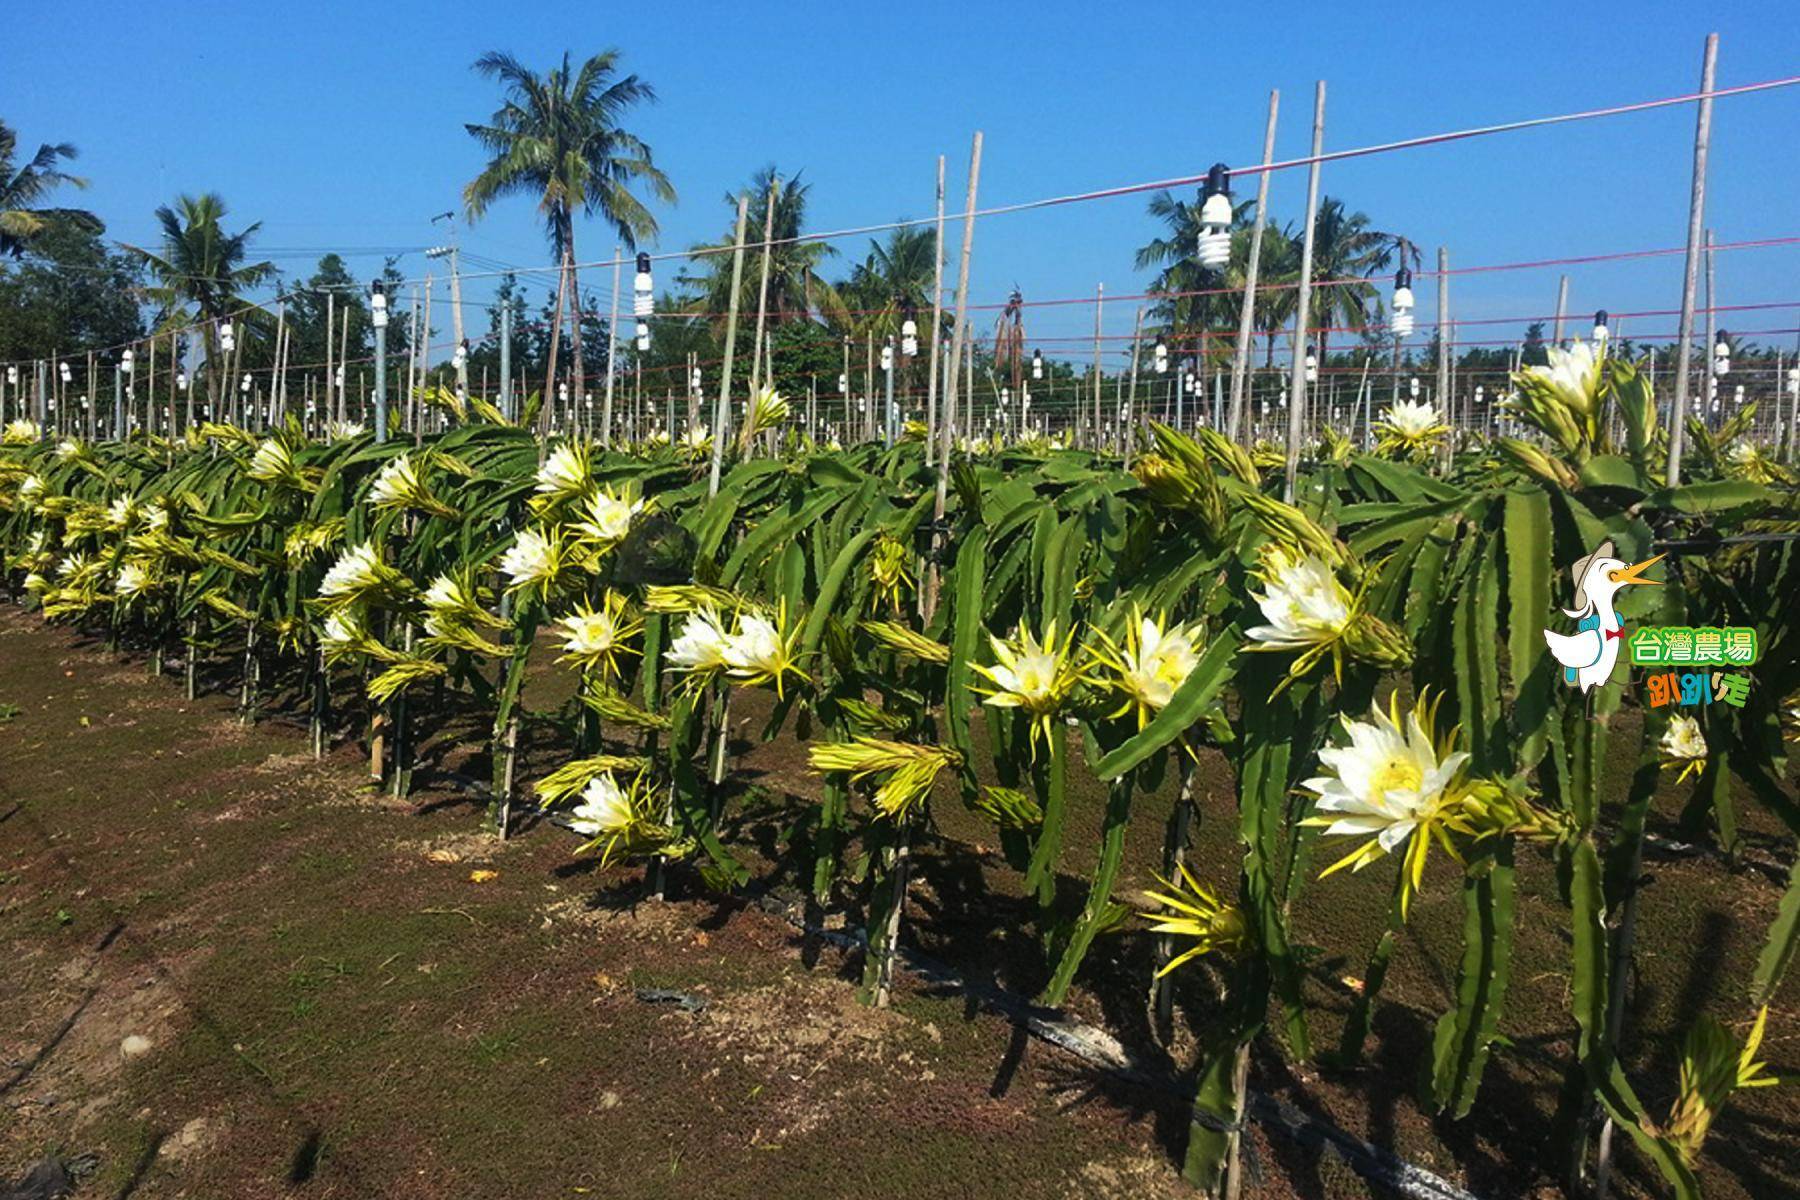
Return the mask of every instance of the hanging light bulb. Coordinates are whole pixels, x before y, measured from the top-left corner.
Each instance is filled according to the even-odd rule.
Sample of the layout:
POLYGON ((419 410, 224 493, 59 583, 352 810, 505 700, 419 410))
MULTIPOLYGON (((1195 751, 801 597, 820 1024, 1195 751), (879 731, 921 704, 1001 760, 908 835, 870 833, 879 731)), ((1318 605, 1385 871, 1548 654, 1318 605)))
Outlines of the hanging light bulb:
POLYGON ((634 277, 634 315, 641 320, 652 315, 654 309, 653 284, 650 255, 641 251, 636 257, 636 273, 634 277))
POLYGON ((383 283, 379 280, 371 281, 370 309, 372 326, 377 329, 385 329, 389 321, 388 306, 383 283))
POLYGON ((1233 216, 1229 188, 1229 169, 1222 163, 1215 163, 1209 170, 1203 189, 1203 200, 1200 217, 1201 231, 1198 237, 1197 255, 1201 266, 1212 269, 1221 269, 1229 262, 1231 241, 1230 228, 1233 216))
POLYGON ((562 382, 558 384, 558 395, 559 401, 566 406, 569 396, 569 390, 566 382, 562 382))
POLYGON ((1041 350, 1034 350, 1031 367, 1031 378, 1035 381, 1043 380, 1044 365, 1041 350))
POLYGON ((222 351, 228 354, 233 352, 235 348, 235 333, 233 325, 229 319, 220 323, 219 334, 219 340, 222 351))
POLYGON ((64 361, 59 363, 59 371, 61 380, 64 385, 69 385, 72 381, 72 373, 71 368, 68 362, 64 361))
POLYGON ((341 391, 345 386, 345 368, 341 365, 334 370, 334 386, 341 391))
POLYGON ((636 322, 635 339, 635 348, 640 353, 646 353, 650 348, 650 328, 647 322, 641 319, 636 322))
POLYGON ((1318 361, 1314 349, 1309 345, 1304 360, 1304 381, 1310 384, 1318 382, 1318 361))
POLYGON ((848 393, 848 379, 847 374, 841 372, 837 378, 837 390, 840 395, 844 395, 848 393))
POLYGON ((1740 384, 1734 388, 1734 400, 1737 407, 1741 408, 1745 401, 1745 389, 1744 385, 1740 384))
POLYGON ((185 371, 178 371, 176 378, 177 389, 184 392, 188 389, 189 383, 188 378, 185 371))
POLYGON ((1610 336, 1609 323, 1609 313, 1603 309, 1595 312, 1592 339, 1596 343, 1604 344, 1610 336))
POLYGON ((1410 270, 1403 266, 1396 271, 1392 305, 1393 313, 1390 328, 1396 338, 1410 337, 1414 331, 1414 314, 1415 301, 1411 285, 1412 277, 1410 270))
POLYGON ((247 395, 250 393, 252 385, 251 374, 245 373, 242 377, 240 383, 240 393, 247 395))
POLYGON ((1414 400, 1417 400, 1420 394, 1420 385, 1417 376, 1409 377, 1409 397, 1414 400))
POLYGON ((1165 374, 1169 366, 1167 346, 1160 338, 1155 344, 1153 351, 1154 369, 1159 374, 1165 374))
POLYGON ((1800 395, 1800 367, 1789 368, 1786 375, 1787 389, 1791 395, 1800 395))
POLYGON ((7 382, 9 386, 13 386, 17 385, 19 381, 18 370, 16 365, 8 365, 6 373, 7 382))
POLYGON ((1717 334, 1713 348, 1713 372, 1715 376, 1722 377, 1728 374, 1730 370, 1730 358, 1731 352, 1728 340, 1728 334, 1721 329, 1717 334))
POLYGON ((121 353, 120 364, 120 370, 127 375, 132 374, 134 370, 134 354, 131 348, 127 348, 121 353))
POLYGON ((457 344, 453 351, 452 364, 453 368, 460 371, 466 366, 469 355, 469 341, 465 339, 457 344))
POLYGON ((593 394, 590 392, 584 392, 584 403, 586 408, 591 412, 594 406, 593 394))
POLYGON ((910 358, 917 356, 918 350, 916 307, 910 299, 904 299, 903 304, 903 319, 901 327, 901 347, 903 356, 910 358))
POLYGON ((999 407, 1003 410, 1009 406, 1011 393, 1010 388, 1002 387, 999 394, 999 407))
POLYGON ((885 341, 881 349, 880 364, 882 371, 890 371, 893 366, 893 348, 891 340, 885 341))
POLYGON ((692 368, 690 376, 690 386, 692 391, 698 392, 702 389, 703 383, 701 369, 697 366, 692 368))

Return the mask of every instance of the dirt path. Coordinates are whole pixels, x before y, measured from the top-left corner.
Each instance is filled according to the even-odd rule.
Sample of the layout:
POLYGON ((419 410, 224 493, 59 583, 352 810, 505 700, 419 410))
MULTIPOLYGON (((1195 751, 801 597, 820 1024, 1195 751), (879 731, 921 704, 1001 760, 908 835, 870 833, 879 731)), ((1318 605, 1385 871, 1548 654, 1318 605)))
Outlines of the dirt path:
POLYGON ((44 1152, 98 1154, 99 1167, 77 1196, 388 1197, 993 1195, 1176 1196, 1169 1142, 1179 1118, 1145 1097, 1114 1097, 1065 1060, 1035 1048, 1019 1057, 1007 1027, 949 1000, 906 991, 888 1013, 859 1007, 844 963, 828 956, 808 970, 789 927, 761 912, 698 900, 638 905, 635 878, 601 878, 570 859, 571 840, 547 826, 502 848, 475 833, 479 812, 451 795, 400 807, 364 793, 352 751, 314 764, 301 731, 275 723, 243 728, 220 696, 184 704, 178 685, 8 609, 0 612, 0 702, 19 706, 0 737, 0 1127, 0 1179, 11 1181, 44 1152), (706 1002, 698 1013, 637 998, 646 987, 686 992, 706 1002))
MULTIPOLYGON (((184 703, 179 682, 11 608, 0 608, 0 1150, 0 1185, 46 1153, 99 1156, 78 1197, 1001 1196, 1189 1196, 1175 1176, 1187 1120, 1177 1101, 1104 1081, 996 1019, 906 980, 891 1011, 874 1013, 854 1001, 857 963, 809 953, 790 926, 754 908, 678 888, 669 904, 640 903, 640 873, 573 860, 571 837, 543 824, 502 845, 479 833, 480 807, 457 791, 427 791, 404 805, 369 792, 353 746, 315 763, 303 728, 277 718, 246 728, 222 694, 184 703), (643 1001, 641 991, 682 993, 702 1006, 643 1001)), ((1472 1117, 1447 1123, 1418 1104, 1415 1084, 1452 986, 1463 915, 1450 866, 1419 901, 1390 975, 1363 1069, 1335 1074, 1259 1056, 1255 1085, 1490 1197, 1553 1196, 1546 1139, 1568 1041, 1566 916, 1548 855, 1520 861, 1520 921, 1505 1032, 1472 1117)), ((1667 1105, 1682 1031, 1698 1010, 1735 1013, 1780 888, 1704 857, 1652 862, 1627 1063, 1653 1107, 1667 1105)), ((920 855, 908 939, 967 973, 1031 994, 1041 983, 1041 952, 988 826, 947 804, 920 855)), ((1308 888, 1294 910, 1301 933, 1337 949, 1316 952, 1307 996, 1317 1045, 1334 1045, 1360 958, 1385 921, 1388 880, 1373 871, 1308 888)), ((1788 1085, 1732 1101, 1705 1152, 1708 1197, 1771 1197, 1799 1190, 1800 1089, 1788 1085)), ((1070 1000, 1076 1015, 1108 1025, 1140 1055, 1162 1055, 1143 1018, 1148 939, 1128 934, 1097 944, 1070 1000)), ((749 747, 735 765, 741 846, 776 853, 795 804, 782 791, 813 786, 790 739, 749 747)), ((1257 1132, 1250 1197, 1334 1200, 1370 1192, 1342 1163, 1257 1132)), ((1235 855, 1229 784, 1202 771, 1195 862, 1218 865, 1235 855)), ((1121 892, 1149 879, 1170 796, 1144 794, 1128 845, 1121 892)), ((1077 903, 1098 829, 1100 789, 1076 779, 1066 888, 1077 903)), ((1794 1075, 1800 988, 1792 976, 1776 1002, 1766 1053, 1777 1076, 1794 1075)), ((1209 1008, 1207 975, 1184 974, 1172 1068, 1187 1064, 1209 1008)), ((1661 1195, 1653 1170, 1626 1155, 1615 1196, 1661 1195)), ((1745 804, 1744 823, 1778 857, 1790 844, 1745 804)), ((1683 803, 1673 789, 1656 805, 1665 826, 1683 803)), ((464 741, 456 727, 439 730, 436 751, 464 741)))

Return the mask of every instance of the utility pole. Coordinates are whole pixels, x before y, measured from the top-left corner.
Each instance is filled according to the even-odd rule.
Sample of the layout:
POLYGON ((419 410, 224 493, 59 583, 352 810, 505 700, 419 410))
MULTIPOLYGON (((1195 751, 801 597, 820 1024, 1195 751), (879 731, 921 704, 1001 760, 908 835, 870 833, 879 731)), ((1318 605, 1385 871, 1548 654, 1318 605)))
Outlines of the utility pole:
POLYGON ((1711 120, 1711 94, 1713 90, 1718 46, 1718 34, 1708 34, 1704 47, 1701 85, 1697 113, 1690 201, 1689 224, 1684 263, 1683 287, 1677 347, 1675 392, 1670 417, 1670 441, 1665 482, 1668 487, 1679 486, 1688 398, 1688 370, 1690 361, 1694 303, 1705 209, 1705 184, 1711 120))
POLYGON ((1559 348, 1563 348, 1563 333, 1564 319, 1567 304, 1569 277, 1565 274, 1560 276, 1552 332, 1551 344, 1559 348))
POLYGON ((1295 341, 1290 372, 1288 438, 1284 492, 1284 500, 1293 503, 1304 422, 1306 395, 1304 358, 1311 297, 1311 280, 1318 200, 1326 93, 1325 81, 1316 82, 1312 146, 1302 253, 1295 322, 1295 341))

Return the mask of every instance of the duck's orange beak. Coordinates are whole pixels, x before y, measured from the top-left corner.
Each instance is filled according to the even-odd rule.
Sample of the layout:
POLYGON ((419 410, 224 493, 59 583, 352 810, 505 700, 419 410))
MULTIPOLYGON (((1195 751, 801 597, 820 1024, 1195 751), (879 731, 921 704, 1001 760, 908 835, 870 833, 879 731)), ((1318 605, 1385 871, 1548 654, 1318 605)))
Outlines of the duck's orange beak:
POLYGON ((1616 584, 1643 584, 1661 586, 1664 581, 1643 578, 1642 573, 1667 555, 1659 554, 1649 559, 1641 561, 1623 569, 1610 572, 1610 578, 1616 584))

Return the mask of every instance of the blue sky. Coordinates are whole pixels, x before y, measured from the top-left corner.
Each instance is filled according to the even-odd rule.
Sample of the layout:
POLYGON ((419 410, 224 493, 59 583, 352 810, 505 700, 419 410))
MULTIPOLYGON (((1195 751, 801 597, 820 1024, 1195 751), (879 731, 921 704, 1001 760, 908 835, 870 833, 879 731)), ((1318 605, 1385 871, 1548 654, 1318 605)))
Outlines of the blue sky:
MULTIPOLYGON (((1258 158, 1268 89, 1283 94, 1277 158, 1306 152, 1314 79, 1328 80, 1327 149, 1693 91, 1705 33, 1719 31, 1721 86, 1800 73, 1800 7, 1791 3, 1449 6, 1428 13, 1372 3, 1290 11, 1185 4, 889 5, 354 4, 318 0, 299 5, 84 3, 18 5, 0 48, 5 117, 27 141, 72 140, 94 185, 83 198, 122 240, 152 237, 152 210, 181 191, 220 190, 242 221, 262 220, 261 245, 300 277, 325 248, 422 247, 439 239, 428 218, 453 206, 481 158, 461 124, 490 114, 498 94, 468 66, 485 49, 508 49, 534 65, 616 44, 662 98, 632 120, 680 191, 657 248, 677 250, 718 235, 730 217, 723 196, 770 161, 811 180, 816 229, 930 215, 936 154, 948 156, 950 208, 961 204, 971 131, 984 130, 983 206, 1200 172, 1215 159, 1244 165, 1258 158)), ((1684 107, 1327 165, 1322 188, 1461 266, 1681 245, 1685 230, 1694 110, 1684 107)), ((1016 282, 1030 300, 1142 290, 1131 254, 1153 231, 1141 195, 987 220, 977 228, 973 299, 997 303, 1016 282)), ((1721 241, 1800 235, 1800 87, 1717 102, 1708 219, 1721 241)), ((1680 256, 1571 269, 1571 312, 1673 308, 1679 303, 1680 256)), ((1452 315, 1467 320, 1547 314, 1555 306, 1556 269, 1462 277, 1452 283, 1452 315)), ((1718 255, 1719 303, 1800 302, 1800 245, 1718 255)), ((531 203, 509 200, 464 234, 464 247, 486 259, 538 265, 548 258, 531 203)), ((1026 325, 1032 338, 1072 338, 1092 332, 1090 307, 1033 309, 1026 325)), ((1283 221, 1302 216, 1305 170, 1276 175, 1271 206, 1283 221)), ((1797 306, 1721 319, 1726 328, 1794 329, 1797 306)), ((577 229, 582 259, 608 257, 612 236, 593 221, 577 229)), ((1108 332, 1129 333, 1132 304, 1107 306, 1108 332)), ((1643 318, 1625 333, 1673 330, 1674 318, 1643 318)), ((1464 337, 1516 338, 1523 326, 1494 325, 1464 337)), ((844 266, 864 255, 867 238, 839 244, 844 266)), ((359 277, 379 268, 379 256, 351 258, 359 277)), ((1429 284, 1419 294, 1422 322, 1436 305, 1429 284)), ((426 268, 415 252, 401 262, 409 276, 426 268)), ((1793 333, 1758 338, 1791 348, 1793 333)))

